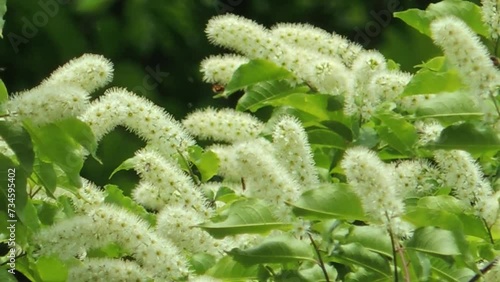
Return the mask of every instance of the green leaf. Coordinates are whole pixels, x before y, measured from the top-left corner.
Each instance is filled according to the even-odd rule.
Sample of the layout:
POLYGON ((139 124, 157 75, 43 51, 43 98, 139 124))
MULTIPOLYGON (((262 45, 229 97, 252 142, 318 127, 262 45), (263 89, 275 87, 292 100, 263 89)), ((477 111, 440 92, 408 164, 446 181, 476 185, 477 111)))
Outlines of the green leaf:
POLYGON ((262 82, 249 86, 245 93, 238 101, 236 108, 236 110, 243 111, 249 110, 254 112, 261 108, 273 103, 270 102, 277 99, 282 98, 295 93, 304 93, 308 91, 308 87, 302 86, 296 87, 292 87, 288 82, 280 80, 273 80, 271 81, 266 81, 262 82))
POLYGON ((334 218, 343 219, 364 219, 364 213, 360 199, 351 189, 347 184, 335 183, 330 184, 326 184, 321 187, 306 192, 298 199, 296 203, 290 203, 293 207, 293 212, 298 216, 302 216, 307 218, 316 219, 334 218))
POLYGON ((207 181, 215 175, 217 174, 219 166, 220 161, 215 153, 211 151, 205 151, 200 147, 195 145, 188 148, 189 159, 196 167, 200 173, 203 182, 207 181))
POLYGON ((37 209, 36 209, 31 200, 29 200, 24 207, 25 208, 18 209, 18 215, 20 219, 23 223, 26 226, 34 232, 38 231, 40 229, 41 223, 38 217, 37 209))
POLYGON ((432 272, 442 279, 444 279, 439 281, 461 282, 465 281, 469 281, 476 274, 471 269, 465 268, 460 268, 441 259, 433 257, 430 257, 432 272))
POLYGON ((277 221, 273 215, 271 209, 267 204, 260 200, 254 199, 245 199, 232 203, 227 212, 227 218, 219 222, 207 222, 198 226, 209 233, 214 237, 219 239, 227 236, 239 234, 263 234, 275 229, 282 230, 287 230, 291 228, 290 224, 277 221))
MULTIPOLYGON (((3 81, 3 80, 0 79, 0 106, 9 99, 8 96, 8 92, 6 87, 3 81)), ((3 109, 0 108, 2 115, 3 113, 3 109)), ((0 1, 1 2, 2 0, 1 0, 0 1)), ((6 1, 4 0, 2 1, 6 1)), ((0 4, 1 7, 1 3, 0 4)), ((0 28, 1 30, 1 26, 0 28)))
POLYGON ((413 147, 418 140, 418 136, 415 127, 410 123, 405 120, 404 117, 391 111, 383 111, 376 113, 375 117, 381 121, 381 124, 376 127, 378 134, 382 140, 388 143, 391 147, 395 149, 399 152, 403 154, 412 155, 413 147))
POLYGON ((95 154, 97 149, 97 141, 93 133, 91 128, 85 123, 76 118, 70 118, 64 120, 57 123, 57 126, 62 130, 66 132, 71 138, 77 142, 82 146, 95 158, 96 158, 95 154))
POLYGON ((28 176, 31 174, 34 161, 34 154, 32 142, 30 136, 27 131, 23 128, 13 123, 8 122, 4 121, 0 121, 0 135, 2 138, 9 146, 14 152, 22 167, 28 176))
POLYGON ((104 201, 107 203, 112 203, 117 205, 137 215, 143 219, 151 225, 154 226, 156 222, 156 219, 154 215, 147 212, 144 207, 138 204, 133 200, 129 197, 123 195, 123 191, 116 185, 105 185, 104 188, 107 194, 104 201))
POLYGON ((5 14, 7 11, 6 0, 0 0, 0 38, 3 38, 3 28, 5 21, 3 18, 5 14))
POLYGON ((265 104, 270 105, 275 107, 282 106, 289 106, 315 117, 319 120, 328 120, 332 115, 330 108, 336 104, 338 98, 334 96, 325 94, 293 93, 286 96, 273 99, 266 101, 265 104))
POLYGON ((444 93, 435 96, 418 104, 416 111, 416 116, 420 119, 437 119, 441 124, 448 125, 460 121, 481 120, 484 114, 475 106, 475 102, 470 96, 465 93, 456 92, 454 93, 444 93))
POLYGON ((428 36, 431 36, 430 25, 433 20, 440 17, 452 15, 461 19, 476 33, 484 36, 489 37, 488 29, 484 24, 482 20, 482 15, 481 8, 475 4, 467 1, 457 0, 445 0, 438 3, 429 5, 425 11, 417 9, 411 9, 400 12, 395 12, 394 16, 400 19, 420 32, 428 36))
POLYGON ((472 123, 462 123, 460 124, 452 125, 445 128, 436 142, 432 143, 427 146, 429 149, 464 150, 473 154, 478 153, 478 154, 490 151, 496 151, 500 150, 500 140, 496 131, 491 128, 484 125, 472 123))
POLYGON ((67 281, 68 273, 68 269, 62 261, 57 258, 53 257, 40 257, 36 263, 36 268, 40 277, 42 281, 61 282, 67 281))
POLYGON ((109 177, 110 180, 113 176, 115 174, 120 171, 125 170, 129 170, 134 168, 135 164, 135 160, 132 156, 132 158, 127 159, 120 164, 111 174, 109 177))
POLYGON ((83 166, 84 158, 84 154, 82 149, 79 144, 80 141, 75 139, 76 137, 71 131, 67 131, 63 122, 37 127, 30 125, 32 124, 25 123, 25 127, 28 131, 33 141, 36 152, 42 161, 47 162, 52 162, 64 171, 70 183, 73 187, 81 187, 80 171, 83 166))
POLYGON ((355 265, 360 266, 366 269, 377 273, 383 276, 387 276, 391 275, 391 269, 388 260, 381 255, 370 251, 358 243, 349 243, 351 244, 341 245, 336 249, 334 249, 331 255, 336 261, 344 263, 350 265, 355 265))
POLYGON ((308 136, 308 140, 311 145, 325 147, 335 148, 343 150, 347 149, 347 141, 341 136, 335 132, 328 129, 316 128, 308 129, 307 132, 308 136))
POLYGON ((392 245, 389 234, 382 228, 375 226, 352 226, 349 231, 349 234, 346 236, 345 241, 347 243, 358 243, 362 245, 367 249, 374 252, 381 254, 387 257, 392 258, 392 245))
POLYGON ((256 83, 265 81, 274 80, 280 80, 294 77, 293 74, 287 70, 274 64, 274 63, 264 60, 260 59, 252 60, 246 64, 241 65, 235 72, 232 77, 229 83, 228 83, 222 96, 226 97, 239 90, 249 86, 256 83))
POLYGON ((0 281, 9 282, 18 282, 14 275, 10 274, 5 268, 0 268, 0 281))
MULTIPOLYGON (((314 264, 313 267, 299 271, 301 276, 305 278, 306 281, 324 282, 326 279, 323 272, 321 268, 318 264, 314 264)), ((332 281, 336 281, 337 275, 338 275, 336 269, 332 266, 325 264, 325 266, 329 280, 332 281)))
POLYGON ((49 196, 54 197, 53 194, 57 186, 57 175, 55 171, 52 163, 43 162, 42 160, 36 159, 33 169, 36 176, 40 183, 44 187, 46 192, 49 196))
POLYGON ((436 57, 421 65, 422 68, 415 74, 405 88, 401 96, 405 96, 423 94, 432 94, 444 92, 453 92, 461 89, 463 85, 456 69, 448 69, 445 63, 445 57, 439 56, 441 57, 436 57))
POLYGON ((209 269, 215 265, 216 261, 216 259, 212 256, 208 254, 204 253, 197 253, 192 256, 189 261, 193 269, 196 274, 201 275, 205 273, 209 269))
POLYGON ((422 252, 435 255, 460 255, 461 253, 454 236, 453 232, 447 230, 429 226, 415 230, 412 238, 407 242, 406 247, 412 249, 422 252))
POLYGON ((217 278, 224 279, 224 281, 240 282, 244 282, 256 279, 258 271, 258 265, 255 265, 247 267, 236 261, 230 256, 226 256, 221 259, 211 268, 205 274, 217 278))
POLYGON ((38 215, 40 222, 45 225, 51 225, 54 223, 54 219, 56 215, 60 210, 60 209, 57 205, 46 202, 41 202, 41 204, 37 205, 38 215))
POLYGON ((282 235, 278 236, 272 236, 267 238, 260 244, 249 249, 243 250, 237 248, 230 251, 228 254, 232 256, 234 260, 246 265, 253 265, 267 263, 287 263, 301 261, 315 261, 313 251, 310 245, 303 241, 294 238, 288 235, 282 235))

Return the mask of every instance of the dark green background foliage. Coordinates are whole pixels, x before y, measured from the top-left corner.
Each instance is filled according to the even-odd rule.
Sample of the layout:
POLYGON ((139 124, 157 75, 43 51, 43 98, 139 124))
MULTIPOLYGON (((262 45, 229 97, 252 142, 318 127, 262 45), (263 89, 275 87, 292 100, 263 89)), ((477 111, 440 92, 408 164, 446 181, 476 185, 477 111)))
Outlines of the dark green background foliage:
MULTIPOLYGON (((437 50, 426 37, 418 33, 398 19, 388 18, 388 9, 405 10, 411 8, 424 8, 433 1, 421 0, 326 0, 316 1, 304 0, 282 1, 258 0, 146 0, 15 0, 7 1, 8 11, 5 17, 4 38, 0 47, 3 71, 1 77, 11 93, 33 87, 60 65, 84 53, 102 54, 115 63, 115 76, 111 86, 126 87, 158 104, 180 119, 189 111, 206 105, 225 106, 234 106, 237 97, 227 100, 213 100, 210 85, 203 83, 198 67, 201 60, 211 54, 221 53, 225 50, 209 45, 204 33, 205 24, 212 17, 227 11, 252 19, 269 27, 278 22, 298 22, 309 23, 329 31, 335 31, 361 43, 368 48, 376 48, 400 64, 403 70, 411 71, 413 66, 437 54, 437 50), (161 70, 160 81, 151 80, 151 70, 161 70), (371 34, 368 38, 360 34, 371 34)), ((140 140, 122 130, 108 135, 100 145, 98 154, 105 166, 89 159, 82 174, 99 184, 104 184, 113 169, 142 145, 140 140)), ((124 187, 131 187, 130 179, 135 176, 120 172, 110 180, 124 187)))

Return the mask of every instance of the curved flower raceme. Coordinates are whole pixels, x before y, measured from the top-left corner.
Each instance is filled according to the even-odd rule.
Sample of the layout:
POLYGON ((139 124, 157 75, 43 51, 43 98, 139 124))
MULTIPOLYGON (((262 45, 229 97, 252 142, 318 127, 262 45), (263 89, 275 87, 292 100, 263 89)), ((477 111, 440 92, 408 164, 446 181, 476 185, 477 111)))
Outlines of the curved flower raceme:
POLYGON ((313 155, 307 138, 307 134, 301 124, 297 119, 290 116, 283 116, 276 124, 272 135, 273 139, 273 145, 275 148, 276 156, 280 163, 289 170, 295 180, 304 190, 315 188, 319 183, 318 175, 313 158, 313 155))
POLYGON ((450 63, 457 67, 457 70, 462 80, 469 88, 475 96, 484 99, 482 100, 490 99, 490 95, 496 96, 498 87, 500 83, 500 73, 494 66, 486 47, 482 44, 478 36, 460 19, 453 17, 446 17, 435 20, 431 24, 432 37, 435 43, 441 47, 450 63))
POLYGON ((290 45, 302 48, 319 53, 323 55, 341 59, 346 66, 349 68, 357 56, 363 49, 360 45, 350 41, 343 37, 334 33, 331 34, 319 28, 306 24, 281 23, 271 28, 271 34, 290 45))
POLYGON ((202 139, 208 139, 233 143, 234 142, 247 140, 257 138, 264 127, 264 124, 255 117, 247 113, 239 112, 229 108, 219 109, 207 108, 207 109, 196 111, 188 115, 182 122, 189 133, 202 139))
POLYGON ((141 178, 141 183, 147 183, 141 184, 135 188, 132 194, 135 200, 149 208, 160 210, 167 205, 180 205, 187 209, 194 209, 205 217, 209 217, 213 212, 208 208, 206 201, 202 193, 194 184, 190 177, 184 173, 178 165, 163 157, 156 152, 151 150, 144 149, 137 152, 135 156, 129 160, 141 178))
POLYGON ((235 15, 227 14, 228 15, 217 16, 211 19, 207 25, 206 32, 209 39, 213 44, 229 48, 246 56, 251 59, 261 58, 269 60, 289 70, 295 75, 297 79, 307 82, 320 91, 326 93, 335 95, 352 91, 350 81, 350 71, 342 62, 338 56, 330 56, 311 50, 306 49, 295 45, 291 45, 274 35, 266 28, 250 20, 235 15))
POLYGON ((434 152, 434 157, 442 172, 442 177, 445 186, 452 188, 454 193, 458 199, 462 200, 465 204, 473 206, 478 215, 485 219, 486 223, 490 227, 494 224, 498 216, 499 210, 498 198, 495 196, 490 183, 486 180, 479 166, 468 152, 459 150, 452 150, 448 151, 442 150, 434 152))
POLYGON ((147 224, 136 216, 121 208, 110 205, 103 205, 89 211, 88 215, 70 218, 42 230, 36 235, 35 242, 41 246, 40 254, 56 255, 63 259, 67 259, 93 248, 100 248, 112 243, 118 244, 131 254, 137 261, 144 271, 156 279, 171 281, 189 275, 188 264, 175 245, 167 239, 161 238, 151 230, 147 224))
POLYGON ((223 55, 219 55, 211 56, 203 60, 201 63, 200 69, 203 74, 203 81, 210 83, 219 83, 225 85, 229 82, 232 77, 233 73, 242 65, 248 62, 249 60, 248 58, 234 54, 225 54, 223 55))
POLYGON ((90 97, 87 91, 81 88, 67 84, 54 84, 56 85, 39 86, 27 91, 16 93, 6 104, 6 109, 10 114, 9 119, 18 123, 24 120, 28 119, 35 125, 40 126, 62 120, 68 118, 77 116, 83 113, 90 105, 90 97))
POLYGON ((85 54, 80 57, 71 60, 53 72, 47 79, 42 82, 41 86, 46 86, 69 85, 80 88, 89 93, 91 93, 100 88, 107 85, 113 79, 113 64, 102 55, 89 54, 85 54))
POLYGON ((404 211, 404 206, 402 198, 398 193, 396 189, 396 184, 392 167, 386 164, 379 159, 374 152, 362 147, 354 147, 347 150, 343 159, 341 165, 345 172, 348 182, 352 187, 361 200, 365 212, 374 220, 382 222, 395 233, 401 236, 407 235, 407 228, 400 218, 404 211))
POLYGON ((104 135, 111 131, 118 125, 122 125, 139 136, 147 142, 149 146, 159 151, 163 155, 168 156, 179 153, 178 151, 184 152, 187 148, 195 143, 191 136, 188 135, 180 123, 162 109, 151 102, 124 89, 118 88, 111 88, 106 91, 105 94, 92 104, 89 108, 80 118, 90 126, 97 140, 102 139, 104 135))

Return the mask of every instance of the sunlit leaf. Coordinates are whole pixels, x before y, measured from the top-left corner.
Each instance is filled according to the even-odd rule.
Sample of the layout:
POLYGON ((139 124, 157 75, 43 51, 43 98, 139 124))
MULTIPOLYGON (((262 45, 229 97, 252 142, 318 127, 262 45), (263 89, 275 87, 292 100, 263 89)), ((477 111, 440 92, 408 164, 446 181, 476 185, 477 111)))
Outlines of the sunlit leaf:
POLYGON ((315 261, 312 247, 307 243, 287 235, 282 235, 278 236, 273 236, 266 238, 263 242, 256 246, 249 249, 242 250, 240 249, 232 249, 229 253, 235 260, 245 265, 252 265, 266 263, 287 263, 299 261, 315 261))
POLYGON ((360 199, 351 189, 348 185, 338 183, 336 184, 326 184, 319 188, 310 190, 306 192, 298 199, 296 203, 289 203, 293 206, 293 210, 296 215, 314 219, 334 218, 345 219, 364 219, 364 214, 360 199))
POLYGON ((293 77, 293 74, 287 70, 276 65, 272 62, 260 59, 256 59, 240 66, 235 72, 229 83, 228 83, 222 96, 226 97, 239 90, 259 82, 266 81, 275 80, 279 80, 293 77))
POLYGON ((406 244, 406 248, 414 249, 418 251, 436 255, 460 255, 461 253, 456 241, 455 237, 451 231, 434 227, 425 227, 416 229, 412 237, 406 244))
POLYGON ((203 229, 216 238, 222 238, 226 236, 246 233, 249 234, 263 234, 275 229, 282 230, 288 230, 292 226, 288 223, 284 223, 277 220, 273 214, 271 207, 259 200, 253 199, 248 199, 235 202, 230 206, 227 212, 228 216, 224 220, 215 223, 209 222, 198 225, 203 229))

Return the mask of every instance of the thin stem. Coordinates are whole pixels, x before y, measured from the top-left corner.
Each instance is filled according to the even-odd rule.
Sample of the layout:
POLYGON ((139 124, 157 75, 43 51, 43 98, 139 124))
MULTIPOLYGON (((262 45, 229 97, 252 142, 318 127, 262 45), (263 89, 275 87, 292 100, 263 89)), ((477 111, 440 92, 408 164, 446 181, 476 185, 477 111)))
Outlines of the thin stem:
POLYGON ((485 274, 494 267, 497 263, 499 259, 499 257, 497 257, 483 268, 479 271, 481 272, 477 274, 469 280, 469 282, 473 282, 477 281, 485 274))
POLYGON ((402 246, 398 241, 398 246, 397 251, 401 258, 402 268, 403 266, 404 280, 407 282, 411 282, 410 276, 408 268, 408 264, 405 259, 404 255, 404 251, 402 246))
POLYGON ((325 279, 326 282, 330 282, 327 271, 326 269, 323 261, 318 248, 310 233, 309 232, 307 233, 312 244, 315 250, 318 257, 319 265, 323 272, 325 279))
POLYGON ((390 226, 390 220, 389 222, 389 226, 388 231, 390 236, 392 248, 393 261, 394 265, 394 280, 395 282, 399 282, 399 280, 397 268, 397 252, 395 244, 394 236, 392 232, 392 228, 390 226))
POLYGON ((483 217, 482 220, 488 232, 489 239, 491 243, 492 244, 494 245, 495 244, 492 233, 491 234, 491 229, 488 225, 485 219, 483 217))
MULTIPOLYGON (((496 100, 496 99, 490 91, 489 95, 494 104, 496 110, 499 117, 500 117, 500 109, 496 100)), ((497 89, 496 91, 498 91, 497 89)))

